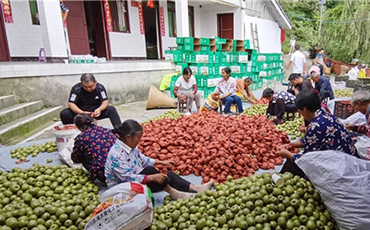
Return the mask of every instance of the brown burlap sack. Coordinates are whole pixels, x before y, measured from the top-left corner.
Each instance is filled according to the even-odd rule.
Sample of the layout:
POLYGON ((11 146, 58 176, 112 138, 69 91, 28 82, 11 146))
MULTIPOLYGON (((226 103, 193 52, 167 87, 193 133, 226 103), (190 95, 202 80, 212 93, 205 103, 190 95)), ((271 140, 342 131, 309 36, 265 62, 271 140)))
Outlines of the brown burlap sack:
POLYGON ((161 108, 177 108, 177 100, 163 93, 156 87, 152 85, 150 89, 147 104, 146 109, 161 108))

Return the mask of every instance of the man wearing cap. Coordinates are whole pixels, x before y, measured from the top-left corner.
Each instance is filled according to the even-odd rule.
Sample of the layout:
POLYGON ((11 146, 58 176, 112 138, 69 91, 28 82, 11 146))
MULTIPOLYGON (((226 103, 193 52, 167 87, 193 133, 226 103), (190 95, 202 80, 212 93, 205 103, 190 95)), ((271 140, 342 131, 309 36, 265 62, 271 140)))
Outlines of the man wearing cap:
POLYGON ((329 79, 323 76, 320 76, 320 68, 317 66, 312 66, 309 71, 309 74, 310 78, 314 83, 314 87, 319 93, 320 100, 322 101, 327 98, 330 98, 330 100, 334 99, 334 93, 330 83, 329 79))

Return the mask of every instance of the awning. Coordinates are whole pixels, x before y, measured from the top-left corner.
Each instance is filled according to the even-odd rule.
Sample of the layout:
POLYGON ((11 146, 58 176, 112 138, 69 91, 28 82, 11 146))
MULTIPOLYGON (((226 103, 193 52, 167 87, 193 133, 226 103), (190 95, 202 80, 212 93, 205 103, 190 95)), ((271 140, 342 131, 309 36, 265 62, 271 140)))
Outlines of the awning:
POLYGON ((292 24, 288 17, 285 13, 280 4, 275 0, 263 0, 264 3, 268 10, 272 16, 274 18, 281 28, 288 30, 289 30, 292 28, 292 24))

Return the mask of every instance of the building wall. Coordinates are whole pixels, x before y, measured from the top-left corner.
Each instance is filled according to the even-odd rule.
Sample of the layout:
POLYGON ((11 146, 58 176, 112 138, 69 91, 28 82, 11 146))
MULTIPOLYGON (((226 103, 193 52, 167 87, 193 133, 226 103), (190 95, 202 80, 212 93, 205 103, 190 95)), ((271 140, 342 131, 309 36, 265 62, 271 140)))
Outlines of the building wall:
POLYGON ((141 34, 140 29, 140 23, 139 18, 138 7, 131 6, 131 1, 129 0, 127 1, 130 27, 130 33, 114 32, 109 32, 110 49, 111 51, 112 57, 146 57, 146 51, 145 34, 141 34))
POLYGON ((168 1, 160 1, 159 3, 163 8, 164 12, 165 26, 165 36, 163 36, 161 37, 162 41, 162 55, 164 55, 164 51, 169 49, 169 47, 176 47, 176 38, 174 37, 169 37, 169 32, 168 19, 167 2, 168 1))
MULTIPOLYGON (((93 73, 99 83, 104 85, 108 93, 110 103, 116 104, 137 101, 146 100, 151 85, 159 86, 161 80, 164 74, 174 73, 174 65, 168 62, 162 61, 128 61, 124 62, 111 62, 95 64, 74 64, 66 65, 61 63, 51 64, 39 64, 41 74, 41 67, 49 67, 48 74, 43 76, 35 74, 17 76, 4 78, 0 76, 0 95, 16 95, 16 100, 20 102, 28 102, 38 100, 42 100, 46 106, 50 106, 67 105, 68 96, 72 86, 79 82, 82 73, 87 72, 93 73), (80 66, 81 70, 75 69, 74 71, 70 69, 66 71, 66 67, 72 68, 80 66)), ((28 66, 33 67, 39 65, 33 64, 28 66)))
POLYGON ((201 9, 198 4, 188 4, 194 7, 194 36, 197 37, 201 37, 201 9))
POLYGON ((40 24, 41 25, 33 25, 32 23, 30 9, 28 1, 12 1, 11 4, 14 23, 5 23, 6 32, 9 48, 10 57, 37 57, 39 53, 40 48, 44 48, 47 57, 67 57, 67 55, 59 4, 59 0, 38 0, 37 2, 40 24))
MULTIPOLYGON (((256 17, 245 16, 246 36, 245 40, 246 39, 252 39, 250 27, 250 23, 257 24, 258 32, 258 36, 260 49, 260 53, 280 53, 281 51, 281 29, 280 29, 278 24, 270 20, 256 18, 256 17)), ((252 47, 254 46, 251 43, 252 47)))
POLYGON ((32 23, 30 9, 28 2, 20 1, 11 1, 11 5, 14 23, 5 23, 5 25, 8 43, 10 56, 13 57, 33 57, 38 56, 39 49, 44 46, 41 30, 41 25, 33 25, 32 23))

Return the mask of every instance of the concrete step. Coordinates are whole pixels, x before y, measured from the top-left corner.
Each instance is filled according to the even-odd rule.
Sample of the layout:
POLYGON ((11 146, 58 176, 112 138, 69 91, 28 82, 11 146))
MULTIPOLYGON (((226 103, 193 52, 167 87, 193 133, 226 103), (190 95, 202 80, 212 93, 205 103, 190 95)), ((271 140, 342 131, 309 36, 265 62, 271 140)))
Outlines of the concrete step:
POLYGON ((0 96, 0 109, 6 108, 11 106, 15 105, 15 99, 14 95, 8 95, 4 96, 0 96))
POLYGON ((41 101, 34 101, 36 102, 31 102, 19 104, 0 110, 0 126, 17 119, 31 114, 40 110, 43 108, 43 102, 41 101))
POLYGON ((59 107, 47 108, 22 118, 20 118, 4 125, 0 126, 0 144, 5 145, 9 143, 13 140, 18 138, 21 136, 25 135, 35 129, 54 119, 52 118, 58 117, 61 110, 63 106, 57 106, 59 107))

